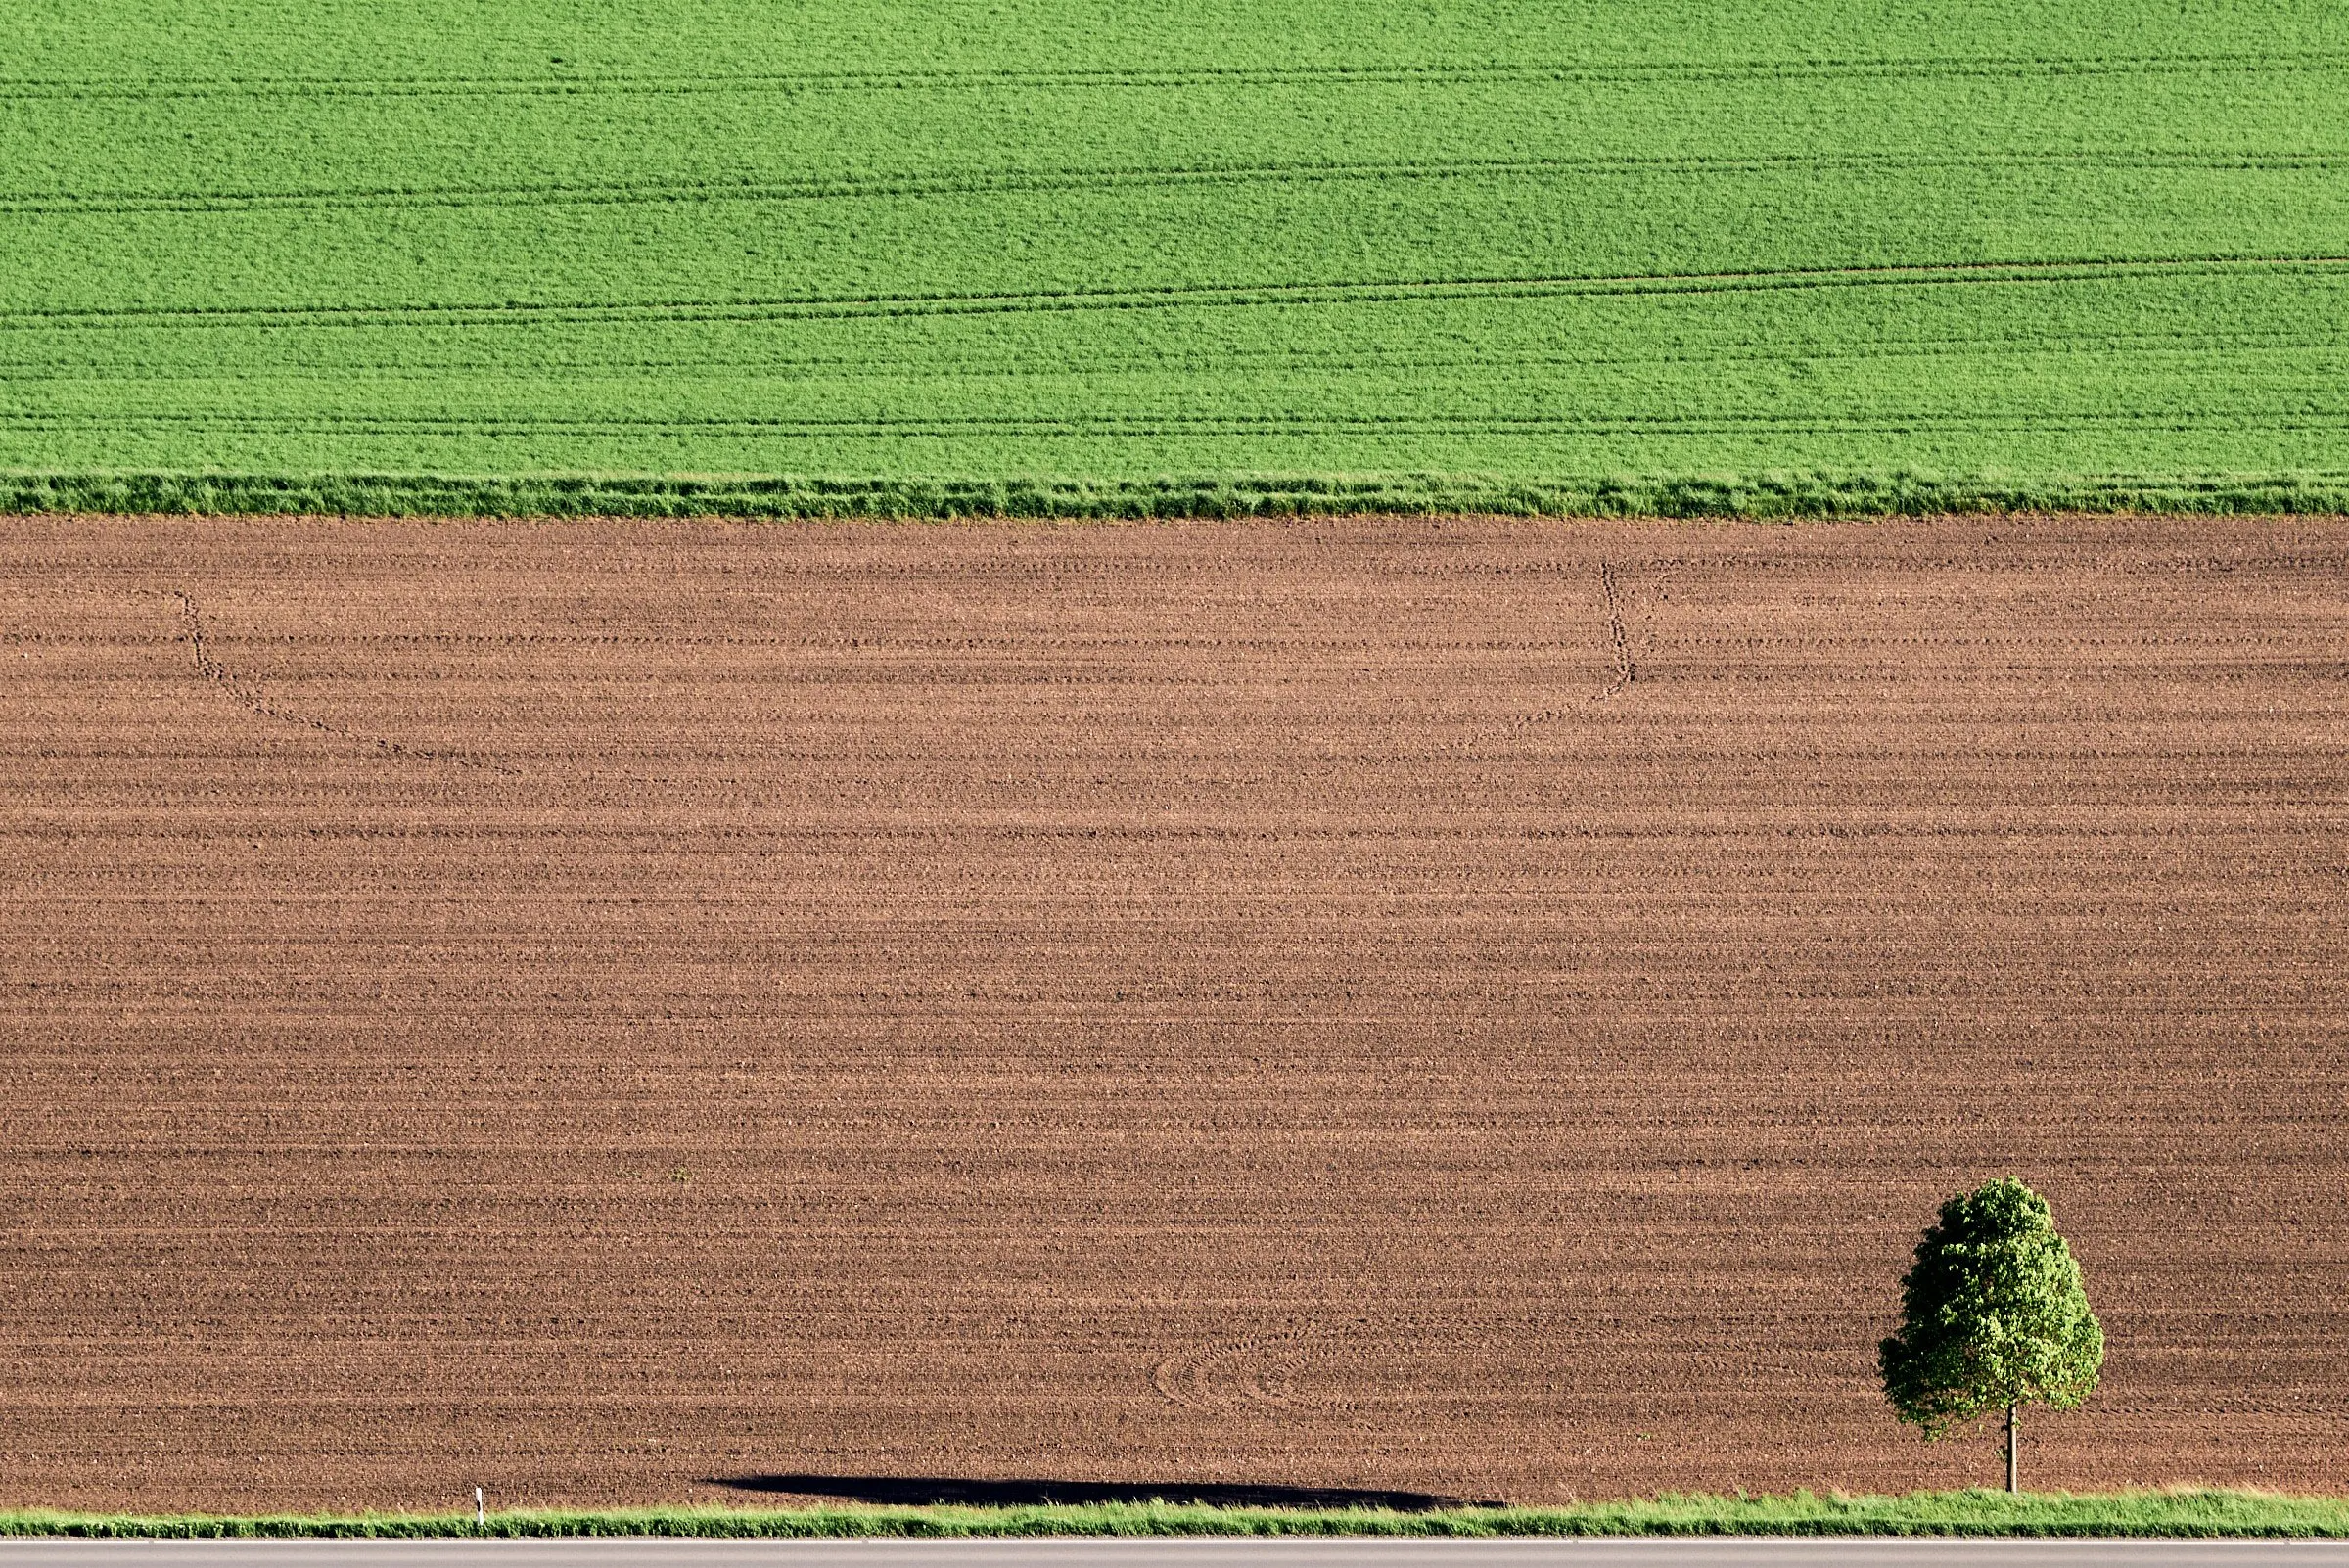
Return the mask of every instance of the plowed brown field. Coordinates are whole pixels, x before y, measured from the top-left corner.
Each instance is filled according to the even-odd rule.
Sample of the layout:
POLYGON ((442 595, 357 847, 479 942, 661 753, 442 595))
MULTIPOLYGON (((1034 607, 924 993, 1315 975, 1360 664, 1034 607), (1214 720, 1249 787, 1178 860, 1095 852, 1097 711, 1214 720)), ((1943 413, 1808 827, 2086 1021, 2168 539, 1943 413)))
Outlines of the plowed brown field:
POLYGON ((2111 1339, 2105 1385, 2087 1411, 2027 1426, 2027 1480, 2070 1487, 2187 1478, 2339 1490, 2349 1477, 2349 530, 2326 523, 2032 519, 1825 527, 1392 521, 1073 528, 0 519, 0 1501, 140 1507, 389 1504, 743 1497, 713 1482, 787 1472, 1344 1484, 1542 1499, 1673 1488, 1903 1487, 1994 1479, 1991 1435, 1927 1449, 1890 1419, 1872 1380, 1909 1247, 1949 1190, 2014 1171, 2053 1198, 2111 1339))

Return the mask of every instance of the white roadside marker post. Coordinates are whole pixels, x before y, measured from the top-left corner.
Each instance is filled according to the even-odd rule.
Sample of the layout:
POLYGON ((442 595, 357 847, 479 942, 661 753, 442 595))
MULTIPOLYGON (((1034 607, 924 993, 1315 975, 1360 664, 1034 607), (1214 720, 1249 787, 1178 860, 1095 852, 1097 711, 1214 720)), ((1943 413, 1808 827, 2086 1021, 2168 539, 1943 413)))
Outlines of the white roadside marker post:
POLYGON ((485 1510, 483 1488, 477 1485, 474 1490, 477 1508, 477 1532, 485 1529, 485 1510))

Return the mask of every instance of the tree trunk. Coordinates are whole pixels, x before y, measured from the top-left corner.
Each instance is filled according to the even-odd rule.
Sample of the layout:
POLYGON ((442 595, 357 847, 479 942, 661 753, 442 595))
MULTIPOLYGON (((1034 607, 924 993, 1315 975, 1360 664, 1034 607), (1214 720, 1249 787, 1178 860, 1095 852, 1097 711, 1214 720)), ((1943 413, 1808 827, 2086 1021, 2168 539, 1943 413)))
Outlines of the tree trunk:
POLYGON ((2018 1452, 2019 1438, 2017 1420, 2017 1403, 2010 1401, 2006 1414, 2006 1489, 2009 1494, 2018 1494, 2018 1452))

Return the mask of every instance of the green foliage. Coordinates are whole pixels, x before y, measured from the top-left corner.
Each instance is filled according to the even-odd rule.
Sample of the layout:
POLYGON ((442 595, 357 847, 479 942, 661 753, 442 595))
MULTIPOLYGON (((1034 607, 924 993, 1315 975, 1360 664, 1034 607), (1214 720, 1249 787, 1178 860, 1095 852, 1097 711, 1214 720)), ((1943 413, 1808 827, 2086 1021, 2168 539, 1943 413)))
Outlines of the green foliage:
POLYGON ((331 514, 374 516, 569 516, 813 518, 888 517, 1115 519, 1333 515, 1370 513, 1580 516, 1815 518, 2080 511, 2196 515, 2349 513, 2349 475, 2016 481, 2008 478, 1770 473, 1746 476, 1630 477, 1586 481, 1462 475, 1164 477, 1152 480, 847 480, 788 477, 742 481, 576 477, 484 478, 425 475, 0 475, 0 513, 331 514))
POLYGON ((1020 1507, 844 1508, 778 1510, 668 1507, 595 1511, 525 1510, 493 1513, 478 1531, 471 1515, 174 1517, 96 1516, 47 1512, 0 1513, 0 1537, 185 1538, 387 1538, 648 1536, 723 1538, 1136 1536, 1598 1537, 1740 1535, 1745 1536, 2265 1537, 2349 1538, 2349 1500, 2212 1489, 2131 1492, 2084 1496, 1968 1491, 1891 1498, 1800 1493, 1778 1497, 1664 1496, 1653 1499, 1409 1513, 1360 1509, 1292 1510, 1154 1503, 1020 1507))
POLYGON ((1068 515, 1310 509, 1346 485, 1366 506, 1836 511, 1868 494, 1967 497, 2258 495, 2260 504, 2340 509, 2349 440, 2349 10, 2319 0, 2160 8, 2111 0, 1989 7, 1957 0, 1663 0, 1420 6, 1272 0, 1105 9, 1082 0, 689 0, 564 6, 354 0, 16 0, 0 23, 0 469, 79 494, 123 476, 197 502, 308 488, 491 509, 497 484, 562 476, 658 511, 698 483, 722 510, 1003 508, 1068 515))
POLYGON ((2087 1300, 2077 1264, 2058 1234, 2047 1200, 2010 1176, 1947 1200, 1916 1249, 1912 1267, 1904 1278, 1904 1320, 1900 1333, 1881 1342, 1880 1364, 1886 1394, 1903 1419, 1919 1425, 1928 1441, 1972 1418, 2018 1404, 2043 1403, 2059 1409, 2077 1408, 2095 1388, 2103 1356, 2103 1333, 2087 1300))

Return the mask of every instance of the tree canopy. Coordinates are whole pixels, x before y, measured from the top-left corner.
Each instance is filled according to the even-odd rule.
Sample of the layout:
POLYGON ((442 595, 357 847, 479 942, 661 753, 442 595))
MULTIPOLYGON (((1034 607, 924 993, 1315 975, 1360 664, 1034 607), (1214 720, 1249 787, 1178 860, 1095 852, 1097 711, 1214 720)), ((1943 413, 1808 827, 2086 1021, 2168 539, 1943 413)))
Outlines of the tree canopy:
POLYGON ((1880 1365, 1885 1391, 1900 1417, 1918 1426, 1929 1441, 1984 1413, 2036 1402, 2064 1410, 2079 1407, 2096 1386, 2103 1356, 2102 1328, 2090 1308, 2076 1262, 2055 1227, 2048 1201, 2018 1180, 2007 1176, 1947 1200, 1915 1250, 1913 1265, 1904 1278, 1904 1320, 1900 1331, 1880 1344, 1880 1365))

